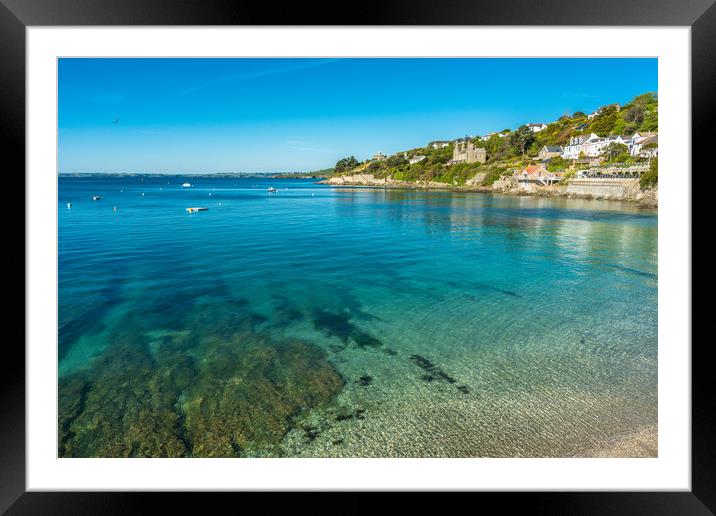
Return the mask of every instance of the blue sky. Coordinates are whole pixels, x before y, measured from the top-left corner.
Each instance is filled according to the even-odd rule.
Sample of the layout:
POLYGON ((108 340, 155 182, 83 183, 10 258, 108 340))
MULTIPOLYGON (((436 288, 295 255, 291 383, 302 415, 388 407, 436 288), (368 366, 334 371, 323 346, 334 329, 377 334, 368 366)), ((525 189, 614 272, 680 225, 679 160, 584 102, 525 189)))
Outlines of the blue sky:
POLYGON ((573 111, 590 111, 606 103, 625 102, 646 91, 657 91, 657 59, 183 59, 72 59, 59 60, 59 172, 135 172, 190 173, 307 171, 331 167, 339 158, 355 155, 360 161, 380 151, 387 154, 424 145, 431 140, 483 134, 532 122, 548 122, 573 111))

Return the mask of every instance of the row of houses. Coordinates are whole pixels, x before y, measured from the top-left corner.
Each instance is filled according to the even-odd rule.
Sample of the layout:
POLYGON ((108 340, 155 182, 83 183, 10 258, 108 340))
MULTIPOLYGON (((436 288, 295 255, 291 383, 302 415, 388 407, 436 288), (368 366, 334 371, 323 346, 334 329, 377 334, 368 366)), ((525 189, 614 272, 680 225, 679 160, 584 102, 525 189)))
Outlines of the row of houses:
MULTIPOLYGON (((472 138, 471 135, 470 137, 460 138, 449 141, 439 140, 428 143, 427 147, 434 149, 444 148, 454 143, 458 143, 472 138)), ((509 136, 510 131, 505 132, 497 132, 489 133, 483 136, 479 137, 479 141, 488 141, 494 134, 501 138, 509 136)), ((547 124, 541 123, 529 123, 525 125, 533 132, 536 133, 547 128, 547 124)))
POLYGON ((572 137, 566 146, 545 146, 540 150, 539 158, 543 160, 558 156, 567 159, 578 159, 583 156, 587 158, 595 158, 600 156, 610 144, 620 144, 626 146, 630 155, 637 157, 655 157, 658 153, 658 134, 650 132, 636 133, 631 136, 601 137, 594 133, 572 137), (648 144, 655 144, 655 148, 644 149, 648 144))

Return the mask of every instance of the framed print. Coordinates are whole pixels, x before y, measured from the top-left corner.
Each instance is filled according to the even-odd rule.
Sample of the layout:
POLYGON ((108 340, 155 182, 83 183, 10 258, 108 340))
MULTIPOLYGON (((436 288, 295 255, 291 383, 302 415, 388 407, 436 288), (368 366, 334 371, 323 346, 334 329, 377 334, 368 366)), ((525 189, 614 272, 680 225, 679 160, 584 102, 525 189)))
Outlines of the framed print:
POLYGON ((509 3, 502 6, 397 4, 368 19, 363 9, 350 24, 309 8, 275 13, 255 5, 134 3, 4 2, 2 6, 5 136, 25 175, 25 349, 7 367, 4 461, 3 509, 19 514, 49 510, 111 512, 114 499, 126 508, 142 503, 137 494, 88 494, 117 491, 530 491, 522 499, 546 512, 707 514, 713 511, 713 409, 703 346, 691 344, 692 171, 708 147, 716 8, 709 2, 606 4, 597 9, 585 2, 554 2, 550 7, 509 3))

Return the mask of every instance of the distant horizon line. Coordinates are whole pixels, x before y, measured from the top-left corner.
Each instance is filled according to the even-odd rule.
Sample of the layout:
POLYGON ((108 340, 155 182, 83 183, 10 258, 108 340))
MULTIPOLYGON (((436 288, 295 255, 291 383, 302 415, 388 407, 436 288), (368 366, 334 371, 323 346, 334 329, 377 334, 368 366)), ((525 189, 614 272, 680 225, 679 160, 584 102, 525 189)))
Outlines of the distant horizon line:
POLYGON ((138 176, 142 175, 159 176, 218 176, 222 175, 229 176, 242 175, 247 176, 281 174, 315 174, 331 169, 322 169, 324 170, 311 171, 267 172, 57 172, 58 176, 104 175, 125 176, 138 176))

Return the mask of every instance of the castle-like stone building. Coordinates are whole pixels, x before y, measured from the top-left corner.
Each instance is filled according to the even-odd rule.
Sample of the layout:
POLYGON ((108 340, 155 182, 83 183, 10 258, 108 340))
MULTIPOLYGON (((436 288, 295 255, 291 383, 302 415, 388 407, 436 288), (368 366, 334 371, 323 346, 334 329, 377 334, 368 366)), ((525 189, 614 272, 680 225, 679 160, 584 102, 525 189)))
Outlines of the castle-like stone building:
POLYGON ((485 148, 479 148, 475 146, 475 144, 470 141, 458 141, 454 143, 453 158, 447 163, 451 164, 464 163, 486 163, 486 152, 485 148))

